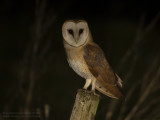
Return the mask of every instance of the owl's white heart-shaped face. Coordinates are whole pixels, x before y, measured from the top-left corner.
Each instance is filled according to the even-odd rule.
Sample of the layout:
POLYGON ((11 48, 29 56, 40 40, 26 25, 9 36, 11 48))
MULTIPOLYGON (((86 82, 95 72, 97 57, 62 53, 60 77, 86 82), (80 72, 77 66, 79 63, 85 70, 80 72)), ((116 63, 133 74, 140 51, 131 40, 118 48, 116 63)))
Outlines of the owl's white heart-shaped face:
POLYGON ((76 47, 77 47, 81 46, 86 43, 88 35, 89 35, 89 30, 87 22, 83 20, 80 20, 76 22, 76 21, 69 20, 65 22, 64 23, 62 27, 62 34, 65 42, 66 42, 70 45, 76 47))

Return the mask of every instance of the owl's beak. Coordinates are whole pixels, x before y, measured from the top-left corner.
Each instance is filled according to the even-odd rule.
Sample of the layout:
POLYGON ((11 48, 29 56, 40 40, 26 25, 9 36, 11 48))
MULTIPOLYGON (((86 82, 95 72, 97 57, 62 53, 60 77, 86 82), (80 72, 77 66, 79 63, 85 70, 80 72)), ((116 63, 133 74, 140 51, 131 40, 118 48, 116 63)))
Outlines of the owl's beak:
POLYGON ((77 41, 79 40, 75 39, 76 44, 79 42, 77 41))
POLYGON ((78 42, 78 40, 79 36, 77 35, 76 34, 75 39, 76 45, 78 42))

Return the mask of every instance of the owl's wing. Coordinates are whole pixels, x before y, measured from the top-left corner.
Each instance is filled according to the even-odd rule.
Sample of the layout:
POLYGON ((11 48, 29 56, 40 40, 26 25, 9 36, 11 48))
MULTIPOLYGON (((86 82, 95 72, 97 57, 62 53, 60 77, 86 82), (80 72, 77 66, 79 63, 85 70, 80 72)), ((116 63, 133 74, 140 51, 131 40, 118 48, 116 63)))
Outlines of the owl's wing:
POLYGON ((84 57, 86 64, 87 64, 90 71, 97 80, 96 85, 96 89, 103 93, 104 94, 110 97, 115 98, 124 98, 124 97, 123 93, 121 89, 122 85, 121 80, 117 74, 115 73, 114 73, 106 59, 103 52, 99 46, 93 43, 85 46, 84 57))

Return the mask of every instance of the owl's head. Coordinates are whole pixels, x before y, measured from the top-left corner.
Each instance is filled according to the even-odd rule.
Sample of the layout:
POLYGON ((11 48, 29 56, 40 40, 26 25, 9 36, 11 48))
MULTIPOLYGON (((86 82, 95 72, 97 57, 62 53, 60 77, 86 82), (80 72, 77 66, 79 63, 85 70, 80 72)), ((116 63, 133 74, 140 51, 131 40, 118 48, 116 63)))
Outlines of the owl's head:
POLYGON ((87 38, 89 34, 89 28, 87 22, 83 20, 74 21, 72 20, 68 20, 65 22, 64 23, 62 27, 62 34, 65 42, 66 42, 70 45, 76 47, 77 47, 81 46, 87 42, 87 38))

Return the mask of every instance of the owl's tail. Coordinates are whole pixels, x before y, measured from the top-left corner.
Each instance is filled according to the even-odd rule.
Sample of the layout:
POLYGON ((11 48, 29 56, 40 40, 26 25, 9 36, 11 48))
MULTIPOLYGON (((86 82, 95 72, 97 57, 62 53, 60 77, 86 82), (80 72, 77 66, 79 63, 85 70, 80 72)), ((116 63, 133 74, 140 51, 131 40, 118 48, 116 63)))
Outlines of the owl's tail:
POLYGON ((107 96, 112 98, 124 100, 125 99, 125 95, 121 88, 118 86, 114 86, 114 88, 112 88, 112 90, 107 89, 102 85, 98 82, 100 81, 96 81, 96 89, 100 92, 107 96))

